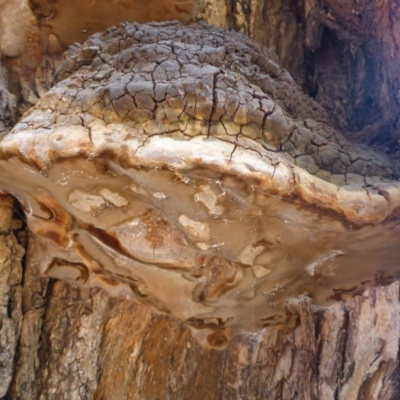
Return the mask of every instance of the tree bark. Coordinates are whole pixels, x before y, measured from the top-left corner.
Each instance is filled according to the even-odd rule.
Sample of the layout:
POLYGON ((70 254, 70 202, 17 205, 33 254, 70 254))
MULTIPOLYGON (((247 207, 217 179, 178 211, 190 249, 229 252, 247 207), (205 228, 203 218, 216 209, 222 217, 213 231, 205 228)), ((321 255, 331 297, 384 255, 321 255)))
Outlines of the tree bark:
MULTIPOLYGON (((194 337, 190 328, 176 318, 155 312, 150 308, 132 301, 112 298, 99 289, 82 288, 68 283, 40 277, 35 248, 29 244, 29 236, 17 204, 10 196, 4 195, 0 199, 0 398, 9 399, 316 399, 393 399, 399 398, 400 282, 373 288, 324 308, 317 308, 305 295, 287 306, 300 316, 299 325, 293 330, 283 325, 264 328, 254 332, 246 331, 236 332, 223 350, 204 349, 194 337)), ((213 24, 237 30, 274 49, 282 65, 290 71, 305 91, 328 109, 338 128, 350 138, 370 144, 396 158, 398 150, 398 93, 400 82, 398 69, 400 26, 396 18, 397 2, 373 2, 366 5, 354 3, 351 10, 346 1, 240 0, 199 1, 197 17, 213 24)), ((15 101, 4 86, 0 88, 0 133, 12 125, 15 101)))
POLYGON ((395 1, 380 1, 362 2, 343 0, 281 0, 277 1, 267 0, 262 1, 246 0, 242 1, 218 0, 218 5, 214 1, 200 0, 197 17, 208 20, 214 25, 237 30, 251 37, 260 43, 274 50, 278 56, 280 64, 292 74, 299 85, 329 111, 341 131, 359 142, 367 143, 395 157, 398 157, 398 144, 400 131, 398 118, 400 85, 398 67, 400 55, 399 49, 400 41, 399 4, 395 1))
MULTIPOLYGON (((3 395, 8 399, 172 399, 296 399, 394 399, 398 397, 400 314, 399 283, 368 290, 361 295, 333 305, 316 313, 307 297, 290 304, 301 316, 299 325, 293 332, 284 327, 270 327, 254 332, 239 331, 224 350, 206 350, 201 347, 186 325, 174 318, 152 312, 150 308, 129 301, 111 298, 99 289, 84 289, 59 281, 41 279, 34 274, 34 255, 28 253, 23 286, 19 275, 13 286, 8 300, 12 305, 2 323, 2 344, 1 351, 3 383, 3 395)), ((20 268, 18 261, 13 270, 20 268)))

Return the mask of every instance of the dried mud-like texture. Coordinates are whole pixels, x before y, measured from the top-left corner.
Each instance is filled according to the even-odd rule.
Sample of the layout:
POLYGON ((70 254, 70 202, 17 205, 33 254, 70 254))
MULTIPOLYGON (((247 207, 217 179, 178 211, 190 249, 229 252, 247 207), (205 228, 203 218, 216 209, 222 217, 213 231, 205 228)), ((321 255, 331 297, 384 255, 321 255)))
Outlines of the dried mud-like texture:
MULTIPOLYGON (((125 21, 147 22, 152 21, 178 20, 186 24, 191 20, 196 1, 168 0, 161 1, 151 0, 144 3, 136 0, 120 0, 112 1, 112 6, 109 0, 84 1, 64 0, 0 0, 0 52, 1 60, 10 77, 7 88, 16 98, 16 114, 20 116, 35 103, 51 86, 54 71, 62 54, 69 46, 75 42, 81 43, 94 33, 103 31, 107 28, 125 21)), ((0 110, 6 110, 4 103, 5 94, 0 86, 0 110)), ((0 133, 6 130, 3 123, 9 117, 0 114, 0 133)))
POLYGON ((94 36, 84 44, 70 49, 58 73, 58 82, 1 142, 0 185, 19 198, 27 215, 29 227, 34 234, 43 275, 106 289, 111 295, 133 298, 186 321, 194 327, 200 340, 217 349, 226 346, 229 337, 220 330, 231 327, 255 329, 272 324, 295 324, 299 315, 286 305, 288 299, 305 293, 321 305, 361 292, 366 285, 392 281, 399 272, 400 251, 396 239, 400 229, 396 219, 400 203, 400 186, 397 181, 398 166, 386 157, 360 145, 355 146, 329 125, 330 121, 324 110, 302 93, 288 73, 277 65, 271 52, 236 33, 219 30, 205 25, 185 27, 177 23, 143 25, 126 24, 94 36))

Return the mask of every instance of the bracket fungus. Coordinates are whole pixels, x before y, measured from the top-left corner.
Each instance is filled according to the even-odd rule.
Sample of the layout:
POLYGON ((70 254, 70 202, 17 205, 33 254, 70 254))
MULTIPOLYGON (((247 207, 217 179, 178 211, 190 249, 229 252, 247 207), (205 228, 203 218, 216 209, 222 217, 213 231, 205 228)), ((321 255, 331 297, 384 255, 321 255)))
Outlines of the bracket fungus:
POLYGON ((216 347, 223 345, 225 337, 217 334, 226 328, 255 329, 271 324, 295 325, 297 317, 288 300, 306 294, 321 306, 361 291, 366 286, 395 279, 400 270, 399 222, 400 187, 396 162, 366 146, 350 142, 336 130, 327 113, 297 87, 290 75, 277 64, 272 52, 233 32, 227 32, 205 25, 183 26, 178 23, 122 24, 69 49, 57 74, 57 83, 21 120, 0 143, 0 186, 17 197, 25 210, 43 275, 103 288, 112 295, 133 298, 179 318, 195 328, 213 329, 208 339, 216 347))

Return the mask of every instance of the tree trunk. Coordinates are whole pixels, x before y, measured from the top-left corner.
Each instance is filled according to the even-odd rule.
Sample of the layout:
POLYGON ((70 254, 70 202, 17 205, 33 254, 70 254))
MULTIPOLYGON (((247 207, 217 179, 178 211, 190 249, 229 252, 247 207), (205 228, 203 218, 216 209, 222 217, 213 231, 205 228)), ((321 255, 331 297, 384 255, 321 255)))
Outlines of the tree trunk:
MULTIPOLYGON (((39 276, 40 262, 18 205, 9 195, 1 195, 0 204, 0 398, 11 399, 259 399, 399 399, 400 283, 393 280, 385 286, 372 287, 357 296, 350 296, 327 307, 316 307, 306 295, 288 303, 288 309, 299 316, 299 324, 293 330, 284 325, 272 326, 255 331, 235 331, 226 346, 220 350, 203 348, 193 336, 193 329, 178 319, 158 312, 134 301, 111 297, 100 289, 87 288, 39 276)), ((398 154, 399 64, 400 24, 396 19, 397 3, 387 1, 348 5, 346 1, 201 0, 196 17, 216 25, 237 30, 270 47, 277 53, 282 66, 288 69, 306 92, 327 108, 336 126, 351 139, 369 144, 395 158, 398 154)), ((12 125, 15 100, 0 84, 0 134, 12 125)))
POLYGON ((2 200, 2 282, 3 304, 1 332, 1 352, 2 394, 5 398, 16 399, 112 399, 201 399, 252 398, 257 399, 376 398, 389 399, 398 397, 398 347, 400 332, 399 283, 368 290, 362 295, 334 305, 317 313, 312 311, 310 301, 305 297, 290 306, 296 308, 301 317, 300 325, 293 332, 282 327, 269 327, 256 332, 239 332, 224 350, 204 350, 193 337, 188 327, 171 317, 153 313, 148 307, 113 298, 98 289, 83 289, 58 281, 39 278, 35 273, 35 257, 31 249, 26 256, 24 273, 21 266, 22 250, 11 228, 19 228, 18 223, 12 219, 9 197, 2 200))
MULTIPOLYGON (((22 253, 12 232, 2 236, 3 252, 15 253, 2 260, 2 279, 5 295, 1 334, 1 353, 2 395, 9 399, 278 399, 394 399, 398 397, 400 318, 399 283, 368 290, 361 295, 333 305, 315 313, 308 298, 301 299, 290 305, 300 314, 300 325, 292 332, 283 326, 265 328, 255 332, 238 332, 224 350, 205 350, 192 335, 190 329, 177 319, 152 312, 150 308, 125 300, 111 298, 103 291, 96 289, 84 289, 59 281, 40 278, 35 274, 35 261, 33 251, 28 251, 23 277, 20 261, 22 253)), ((10 225, 1 231, 10 232, 10 225)))
POLYGON ((218 5, 215 1, 203 0, 199 4, 198 17, 206 19, 214 25, 237 30, 251 37, 262 44, 273 49, 278 56, 281 66, 285 68, 292 74, 299 85, 330 112, 341 131, 357 141, 366 143, 394 156, 398 155, 398 139, 400 130, 398 116, 400 82, 398 68, 400 54, 399 50, 400 40, 399 5, 397 1, 380 1, 362 2, 343 0, 266 0, 262 1, 246 0, 242 1, 218 0, 218 5))

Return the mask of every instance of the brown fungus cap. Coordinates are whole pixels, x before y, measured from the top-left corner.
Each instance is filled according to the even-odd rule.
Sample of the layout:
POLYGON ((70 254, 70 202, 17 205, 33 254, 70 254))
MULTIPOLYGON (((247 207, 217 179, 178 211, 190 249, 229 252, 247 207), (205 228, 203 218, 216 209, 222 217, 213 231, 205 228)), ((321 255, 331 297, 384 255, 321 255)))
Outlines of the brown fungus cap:
POLYGON ((234 32, 227 32, 204 25, 185 27, 177 23, 148 24, 126 24, 94 36, 85 43, 69 50, 58 74, 59 81, 0 143, 0 186, 19 198, 27 215, 29 227, 34 236, 44 275, 104 288, 112 295, 133 298, 186 321, 196 328, 219 328, 207 336, 212 346, 221 348, 227 339, 216 332, 227 327, 254 329, 277 323, 292 325, 296 320, 287 301, 306 293, 320 306, 359 292, 367 285, 393 280, 400 270, 399 226, 397 219, 400 203, 400 185, 397 179, 397 167, 390 159, 362 145, 349 143, 333 126, 325 111, 302 93, 288 73, 279 67, 272 53, 234 32))

